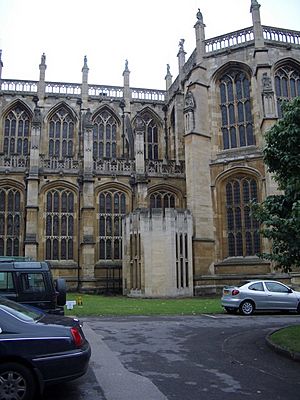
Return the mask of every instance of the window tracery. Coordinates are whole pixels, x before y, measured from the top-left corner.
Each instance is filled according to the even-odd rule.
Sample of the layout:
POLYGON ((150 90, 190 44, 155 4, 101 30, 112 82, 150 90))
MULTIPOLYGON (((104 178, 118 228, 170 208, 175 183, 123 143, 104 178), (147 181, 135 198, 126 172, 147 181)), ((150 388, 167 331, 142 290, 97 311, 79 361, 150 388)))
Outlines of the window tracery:
POLYGON ((21 253, 21 239, 22 225, 21 194, 19 190, 10 188, 1 188, 0 191, 0 256, 19 256, 21 253))
POLYGON ((110 190, 104 191, 99 194, 98 230, 98 240, 99 260, 116 261, 120 262, 122 258, 122 219, 126 212, 126 196, 121 190, 110 190))
POLYGON ((299 70, 289 65, 285 65, 287 66, 283 66, 276 70, 275 75, 275 91, 277 99, 277 109, 279 118, 283 117, 282 116, 281 107, 282 102, 300 96, 300 68, 299 70))
POLYGON ((23 108, 19 104, 7 114, 4 120, 4 135, 3 150, 4 154, 8 156, 13 154, 24 155, 29 155, 29 145, 30 123, 30 117, 28 112, 23 108))
POLYGON ((253 129, 253 120, 251 108, 250 89, 251 91, 250 81, 244 72, 240 71, 232 71, 222 76, 220 80, 220 96, 221 102, 220 106, 221 110, 223 145, 223 149, 227 149, 254 145, 255 141, 253 129))
POLYGON ((175 195, 172 193, 165 191, 161 191, 153 193, 150 196, 150 208, 164 208, 162 209, 169 208, 175 208, 176 200, 175 195))
POLYGON ((49 147, 48 149, 50 157, 56 156, 61 159, 65 157, 73 157, 74 127, 74 121, 72 117, 66 107, 62 106, 53 114, 49 121, 48 129, 49 143, 49 147))
POLYGON ((145 160, 158 160, 159 155, 159 151, 158 132, 159 132, 158 127, 157 121, 155 120, 149 112, 146 111, 140 115, 143 120, 145 124, 144 147, 145 160))
POLYGON ((251 215, 250 202, 258 199, 258 194, 257 183, 255 179, 248 177, 239 176, 226 182, 226 209, 227 227, 228 249, 228 257, 239 256, 249 256, 257 254, 260 250, 260 245, 259 224, 251 215))
POLYGON ((70 190, 64 189, 56 189, 49 191, 46 195, 46 233, 45 237, 46 243, 46 260, 72 260, 74 257, 74 238, 75 234, 74 229, 74 194, 70 190))
POLYGON ((100 158, 117 158, 117 130, 118 124, 116 118, 108 110, 104 110, 99 113, 93 121, 93 156, 95 159, 100 158))

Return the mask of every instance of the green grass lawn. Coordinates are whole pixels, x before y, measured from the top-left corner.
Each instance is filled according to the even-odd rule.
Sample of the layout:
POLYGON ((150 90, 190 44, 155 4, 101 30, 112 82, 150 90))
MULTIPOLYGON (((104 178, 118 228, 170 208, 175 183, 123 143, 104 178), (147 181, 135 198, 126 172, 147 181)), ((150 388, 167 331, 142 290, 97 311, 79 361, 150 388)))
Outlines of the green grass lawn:
POLYGON ((75 315, 79 317, 84 316, 115 316, 138 315, 194 315, 206 313, 222 313, 223 309, 220 302, 220 298, 199 298, 199 297, 179 299, 147 299, 131 298, 119 296, 106 296, 71 293, 67 295, 67 300, 75 300, 82 299, 82 306, 77 305, 71 310, 66 310, 66 315, 75 315))
MULTIPOLYGON (((215 298, 211 297, 207 298, 198 297, 177 299, 149 299, 131 298, 120 296, 109 296, 93 295, 73 293, 67 294, 67 300, 81 300, 83 305, 75 305, 71 311, 66 309, 66 315, 79 317, 96 316, 119 316, 134 315, 138 316, 171 315, 191 315, 223 313, 223 309, 221 306, 220 297, 215 298)), ((271 336, 271 340, 275 343, 290 351, 300 352, 300 326, 292 326, 280 330, 276 332, 271 336)))
POLYGON ((300 353, 300 325, 298 326, 291 326, 281 329, 277 331, 271 335, 271 340, 276 344, 280 346, 289 351, 296 352, 300 353))

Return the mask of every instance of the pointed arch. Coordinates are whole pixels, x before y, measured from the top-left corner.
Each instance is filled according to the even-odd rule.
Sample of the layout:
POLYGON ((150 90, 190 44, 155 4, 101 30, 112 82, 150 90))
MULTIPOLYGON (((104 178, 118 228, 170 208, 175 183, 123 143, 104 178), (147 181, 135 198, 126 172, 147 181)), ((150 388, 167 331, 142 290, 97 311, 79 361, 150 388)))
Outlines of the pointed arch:
POLYGON ((291 58, 286 58, 277 62, 274 67, 275 92, 277 100, 277 110, 279 118, 282 118, 281 104, 285 101, 292 99, 300 95, 300 63, 295 60, 291 58))
POLYGON ((97 226, 96 230, 97 234, 97 239, 96 254, 97 260, 103 263, 112 263, 116 265, 121 265, 122 261, 122 219, 130 210, 130 206, 129 202, 131 198, 131 190, 126 185, 110 183, 98 186, 96 192, 97 216, 97 226))
POLYGON ((220 121, 220 125, 222 141, 222 149, 225 150, 255 145, 254 127, 252 111, 251 94, 251 84, 252 70, 245 64, 238 62, 229 62, 217 70, 213 76, 215 84, 218 88, 219 93, 220 121))
POLYGON ((60 102, 53 107, 49 112, 47 116, 48 144, 48 151, 49 157, 56 157, 60 159, 67 157, 73 157, 74 152, 75 125, 77 122, 77 118, 72 108, 64 102, 60 102))
POLYGON ((101 106, 94 111, 92 115, 92 120, 96 119, 99 113, 100 114, 105 111, 113 116, 113 118, 115 118, 119 126, 120 124, 121 126, 121 120, 120 118, 113 108, 111 108, 108 104, 107 106, 106 104, 101 106))
POLYGON ((255 256, 260 252, 261 244, 261 240, 259 232, 259 223, 255 220, 251 214, 251 201, 261 201, 262 193, 262 177, 260 172, 252 168, 237 166, 218 175, 215 181, 217 206, 217 230, 219 237, 219 241, 224 244, 219 248, 223 250, 222 258, 255 256))
POLYGON ((248 79, 252 78, 254 73, 250 66, 242 62, 234 61, 229 61, 220 67, 214 72, 212 76, 212 80, 216 83, 218 83, 220 79, 224 74, 228 73, 233 70, 237 70, 242 71, 247 75, 248 79))
POLYGON ((144 134, 144 156, 146 160, 159 160, 159 150, 162 146, 162 140, 163 124, 161 119, 150 107, 146 107, 140 110, 133 120, 134 125, 137 117, 141 118, 145 127, 144 134))
POLYGON ((72 107, 70 107, 70 105, 64 101, 60 101, 60 102, 54 105, 48 112, 46 116, 46 119, 49 123, 49 121, 53 116, 55 114, 62 108, 64 108, 67 113, 69 113, 74 122, 74 123, 78 121, 78 117, 76 113, 72 107))
POLYGON ((9 104, 9 105, 3 113, 3 153, 7 156, 18 154, 20 156, 28 156, 30 147, 30 137, 32 117, 33 115, 32 111, 27 104, 17 98, 16 100, 9 104))
POLYGON ((94 159, 110 158, 117 158, 117 146, 121 136, 120 133, 121 122, 115 111, 106 105, 94 112, 92 116, 93 130, 93 155, 94 159))
POLYGON ((149 187, 147 199, 149 208, 184 208, 183 201, 184 197, 181 191, 178 189, 166 184, 159 184, 149 187))
POLYGON ((23 236, 24 228, 24 186, 13 180, 5 180, 5 182, 0 180, 0 256, 21 256, 24 242, 23 236))
POLYGON ((163 127, 163 122, 160 116, 152 109, 148 106, 146 106, 140 110, 137 115, 136 114, 132 121, 133 127, 135 124, 135 123, 137 116, 138 115, 143 118, 144 121, 146 118, 146 121, 150 118, 154 120, 160 126, 158 127, 163 127))
POLYGON ((61 185, 56 182, 55 186, 49 185, 43 188, 44 196, 43 195, 45 221, 44 230, 45 246, 44 244, 45 258, 47 260, 57 261, 66 260, 73 260, 76 256, 76 251, 75 251, 78 238, 76 223, 77 217, 77 191, 73 190, 75 187, 62 182, 61 185))

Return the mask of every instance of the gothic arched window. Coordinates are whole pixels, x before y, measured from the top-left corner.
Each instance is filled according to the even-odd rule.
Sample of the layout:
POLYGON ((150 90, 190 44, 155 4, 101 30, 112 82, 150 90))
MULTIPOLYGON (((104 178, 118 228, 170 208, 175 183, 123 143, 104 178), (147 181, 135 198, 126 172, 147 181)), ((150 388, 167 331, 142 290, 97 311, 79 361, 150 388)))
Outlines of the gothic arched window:
POLYGON ((118 124, 116 118, 107 110, 102 110, 96 117, 93 121, 93 156, 95 159, 100 158, 117 158, 117 128, 118 124))
POLYGON ((221 102, 220 106, 221 110, 222 123, 223 149, 227 149, 254 145, 255 141, 253 129, 253 121, 251 109, 250 92, 250 80, 244 72, 238 71, 232 71, 222 76, 220 80, 220 96, 221 102))
POLYGON ((23 229, 21 225, 23 220, 22 218, 21 203, 21 194, 19 190, 5 187, 6 188, 0 188, 0 256, 19 256, 21 253, 21 233, 23 229))
POLYGON ((112 189, 110 190, 104 191, 99 194, 98 230, 99 255, 97 259, 109 261, 120 261, 122 258, 122 218, 126 213, 126 197, 124 193, 117 190, 112 189))
POLYGON ((282 116, 281 107, 281 102, 300 96, 300 67, 298 70, 290 66, 283 66, 276 70, 275 75, 275 89, 277 100, 277 107, 278 115, 281 119, 282 116))
POLYGON ((65 106, 61 106, 50 118, 48 127, 49 147, 48 151, 50 157, 57 157, 61 159, 65 157, 72 157, 74 151, 73 147, 74 139, 74 121, 70 113, 65 106))
POLYGON ((164 208, 162 209, 169 208, 175 208, 176 199, 174 194, 166 191, 160 191, 158 192, 152 193, 150 196, 150 208, 164 208))
POLYGON ((227 182, 226 187, 226 209, 227 227, 228 249, 228 256, 250 256, 259 253, 260 249, 259 223, 251 216, 250 203, 258 198, 258 192, 256 180, 252 178, 239 176, 227 182))
POLYGON ((30 118, 28 112, 19 106, 19 105, 14 108, 5 116, 4 123, 4 142, 3 151, 5 155, 11 155, 15 154, 22 155, 29 155, 29 144, 30 122, 30 118))
POLYGON ((148 160, 158 160, 159 154, 159 146, 158 131, 159 133, 158 125, 156 121, 151 115, 150 113, 146 111, 140 115, 143 120, 145 125, 144 144, 144 149, 145 159, 148 160))
POLYGON ((64 189, 56 189, 49 191, 46 195, 46 230, 45 234, 46 246, 46 260, 70 260, 74 259, 74 237, 75 235, 74 230, 75 226, 74 215, 74 194, 70 190, 64 189))

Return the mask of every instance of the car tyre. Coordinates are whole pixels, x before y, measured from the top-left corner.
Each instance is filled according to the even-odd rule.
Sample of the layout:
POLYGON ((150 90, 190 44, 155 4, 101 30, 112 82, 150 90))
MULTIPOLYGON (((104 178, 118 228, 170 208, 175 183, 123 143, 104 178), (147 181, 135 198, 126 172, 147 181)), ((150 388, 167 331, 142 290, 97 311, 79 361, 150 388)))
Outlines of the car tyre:
POLYGON ((300 314, 300 300, 297 307, 297 313, 300 314))
POLYGON ((229 307, 225 307, 226 312, 230 314, 236 314, 238 310, 237 308, 229 307))
POLYGON ((255 307, 254 303, 253 302, 249 300, 244 300, 240 305, 239 310, 241 314, 245 315, 249 315, 253 314, 255 307))
POLYGON ((12 362, 8 362, 0 365, 0 398, 3 399, 28 400, 32 400, 34 397, 36 389, 36 383, 34 378, 30 370, 24 366, 20 364, 12 362))

